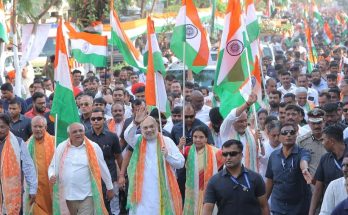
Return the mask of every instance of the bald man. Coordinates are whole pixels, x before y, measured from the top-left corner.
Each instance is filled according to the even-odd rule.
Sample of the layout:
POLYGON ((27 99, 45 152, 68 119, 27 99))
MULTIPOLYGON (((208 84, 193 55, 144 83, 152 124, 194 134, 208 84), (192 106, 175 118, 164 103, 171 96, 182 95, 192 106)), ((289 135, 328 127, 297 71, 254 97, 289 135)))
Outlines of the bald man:
POLYGON ((129 187, 128 194, 128 207, 131 214, 166 214, 171 213, 178 214, 182 212, 182 201, 176 179, 174 169, 178 169, 184 167, 185 159, 173 141, 169 138, 161 135, 158 131, 158 126, 155 119, 147 115, 145 107, 141 107, 135 114, 135 117, 132 123, 125 131, 125 139, 130 146, 134 149, 128 168, 129 187), (137 128, 140 124, 141 134, 136 134, 137 128))
POLYGON ((244 166, 254 171, 258 172, 257 155, 258 157, 258 145, 254 135, 251 130, 248 126, 247 117, 247 110, 256 102, 257 98, 256 94, 251 94, 248 99, 246 103, 237 108, 231 110, 231 111, 224 120, 220 128, 221 141, 225 142, 231 139, 235 139, 241 141, 243 145, 243 157, 242 161, 244 166))
POLYGON ((73 123, 68 128, 68 132, 69 138, 58 145, 50 165, 48 173, 49 179, 52 184, 57 184, 58 189, 54 191, 54 202, 59 201, 59 208, 54 209, 61 214, 82 215, 107 214, 107 211, 104 204, 102 189, 101 184, 101 179, 103 180, 106 186, 107 190, 106 194, 109 201, 113 198, 114 194, 113 189, 113 185, 110 173, 104 159, 102 151, 98 144, 91 141, 85 137, 85 128, 83 124, 79 123, 73 123))
POLYGON ((204 98, 203 94, 199 91, 198 90, 194 90, 191 95, 191 103, 194 109, 196 114, 196 118, 200 120, 207 125, 209 125, 210 121, 209 114, 211 107, 208 106, 204 104, 204 98))
MULTIPOLYGON (((52 188, 49 182, 47 172, 54 153, 55 149, 54 137, 47 133, 47 123, 46 119, 42 116, 37 115, 33 118, 31 122, 31 129, 33 134, 27 142, 28 150, 30 155, 34 162, 37 174, 38 180, 38 188, 35 202, 32 207, 32 214, 38 214, 47 215, 52 214, 52 188)), ((27 202, 24 205, 25 211, 29 210, 27 202)), ((26 202, 28 198, 24 198, 26 202)))

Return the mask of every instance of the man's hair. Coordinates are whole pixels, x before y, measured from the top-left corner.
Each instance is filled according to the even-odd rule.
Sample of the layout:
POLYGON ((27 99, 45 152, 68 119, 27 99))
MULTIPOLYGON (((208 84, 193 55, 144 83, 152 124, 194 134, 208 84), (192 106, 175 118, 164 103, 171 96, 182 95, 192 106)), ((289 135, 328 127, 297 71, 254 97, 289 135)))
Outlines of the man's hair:
POLYGON ((112 104, 111 109, 116 105, 120 105, 125 113, 125 108, 123 103, 119 102, 116 102, 112 104))
POLYGON ((194 89, 194 85, 195 87, 194 83, 190 82, 191 81, 186 81, 185 84, 185 88, 192 89, 194 89))
POLYGON ((36 84, 40 84, 43 89, 44 87, 43 81, 40 77, 40 79, 35 79, 33 83, 33 85, 36 84))
POLYGON ((223 148, 227 148, 233 145, 236 145, 238 149, 242 152, 243 150, 243 143, 242 145, 241 141, 233 139, 230 139, 223 143, 222 148, 223 150, 223 148))
POLYGON ((102 108, 98 107, 97 107, 92 109, 92 113, 97 113, 101 112, 104 117, 104 110, 102 108))
POLYGON ((174 75, 172 74, 167 74, 165 78, 166 81, 174 81, 176 79, 174 75))
POLYGON ((333 67, 337 67, 340 65, 335 61, 331 61, 329 67, 329 68, 333 67))
POLYGON ((52 92, 48 98, 50 101, 53 101, 54 97, 54 91, 53 94, 52 92))
POLYGON ((134 93, 137 94, 137 93, 141 93, 145 92, 145 86, 139 86, 141 87, 137 87, 134 93))
POLYGON ((223 118, 221 114, 220 115, 219 107, 216 107, 212 108, 209 112, 209 116, 210 120, 213 124, 217 124, 217 125, 222 123, 224 119, 223 118))
POLYGON ((278 118, 276 116, 272 115, 268 115, 265 120, 265 125, 269 124, 270 123, 273 121, 278 121, 278 118))
POLYGON ((47 126, 47 119, 44 117, 40 115, 36 115, 38 116, 34 116, 31 120, 31 124, 38 119, 42 120, 45 126, 47 126))
POLYGON ((307 95, 308 92, 306 88, 304 87, 298 87, 295 91, 296 95, 302 93, 306 93, 307 95))
POLYGON ((74 69, 72 72, 73 75, 78 73, 81 74, 83 73, 79 70, 78 69, 74 69))
POLYGON ((279 105, 280 108, 283 108, 287 106, 287 103, 283 102, 280 102, 279 105))
POLYGON ((18 100, 14 98, 15 99, 12 99, 9 101, 9 105, 17 104, 21 109, 21 102, 18 100))
POLYGON ((95 98, 93 101, 93 104, 99 103, 97 104, 102 104, 106 105, 107 104, 104 98, 102 97, 97 97, 99 98, 95 98))
POLYGON ((343 136, 343 132, 345 128, 344 127, 337 124, 333 124, 335 125, 330 125, 324 128, 323 133, 324 134, 329 137, 332 138, 338 142, 343 142, 344 138, 343 136))
POLYGON ((285 110, 287 110, 285 111, 291 110, 295 111, 300 114, 303 112, 301 110, 303 109, 297 105, 290 104, 288 105, 287 105, 285 110))
POLYGON ((308 76, 305 74, 299 74, 297 78, 297 80, 301 77, 305 77, 308 81, 308 76))
POLYGON ((270 78, 266 80, 266 85, 265 83, 267 89, 267 85, 268 86, 270 81, 272 81, 276 82, 277 81, 273 78, 270 78))
POLYGON ((287 75, 291 76, 291 73, 287 71, 283 71, 281 74, 281 76, 287 76, 287 75))
POLYGON ((337 80, 337 75, 332 73, 331 73, 327 75, 327 79, 333 80, 337 80))
POLYGON ((266 109, 262 108, 258 110, 257 113, 258 118, 260 115, 261 114, 263 113, 267 115, 265 116, 268 116, 268 111, 266 109))
POLYGON ((182 110, 183 110, 182 106, 177 106, 173 108, 171 112, 173 114, 182 114, 182 110))
POLYGON ((277 94, 279 97, 280 99, 282 94, 281 92, 277 90, 274 90, 269 93, 271 94, 277 94))
POLYGON ((285 99, 286 98, 290 98, 295 99, 295 94, 291 93, 286 93, 283 98, 285 99))
POLYGON ((0 113, 0 120, 3 121, 8 127, 10 124, 11 120, 9 116, 9 115, 2 113, 0 113))
POLYGON ((280 126, 280 130, 283 128, 287 126, 289 126, 293 127, 295 131, 298 131, 298 125, 297 127, 294 123, 290 122, 285 122, 287 123, 282 123, 280 126))
POLYGON ((118 88, 120 87, 116 88, 113 90, 113 94, 115 91, 122 91, 124 95, 125 93, 125 89, 123 88, 118 88))
POLYGON ((43 82, 46 82, 52 80, 50 79, 46 77, 46 78, 43 79, 43 82))
POLYGON ((35 92, 32 96, 32 101, 35 102, 37 102, 35 101, 39 98, 46 98, 45 94, 41 92, 35 92))
POLYGON ((326 111, 324 112, 326 113, 330 113, 337 112, 338 107, 337 103, 327 103, 329 104, 325 104, 322 108, 322 110, 326 111))
POLYGON ((133 71, 134 72, 131 72, 129 76, 135 76, 139 77, 138 73, 133 71))
POLYGON ((121 71, 128 71, 126 70, 133 72, 133 67, 129 66, 125 66, 121 68, 121 71))
POLYGON ((4 83, 1 87, 0 89, 3 91, 6 91, 13 92, 13 86, 9 83, 4 83))
POLYGON ((337 87, 333 88, 331 88, 327 91, 330 93, 334 93, 339 97, 340 97, 340 93, 341 93, 340 89, 337 87))
POLYGON ((319 92, 319 97, 324 97, 324 96, 328 99, 330 100, 331 99, 331 95, 327 92, 321 92, 320 94, 319 92))
POLYGON ((271 120, 270 122, 266 124, 265 122, 266 128, 268 131, 271 131, 272 129, 276 129, 275 128, 279 130, 280 132, 281 124, 278 120, 271 120))
POLYGON ((136 99, 131 103, 132 109, 136 106, 139 106, 143 104, 144 102, 145 104, 145 101, 141 99, 136 99))

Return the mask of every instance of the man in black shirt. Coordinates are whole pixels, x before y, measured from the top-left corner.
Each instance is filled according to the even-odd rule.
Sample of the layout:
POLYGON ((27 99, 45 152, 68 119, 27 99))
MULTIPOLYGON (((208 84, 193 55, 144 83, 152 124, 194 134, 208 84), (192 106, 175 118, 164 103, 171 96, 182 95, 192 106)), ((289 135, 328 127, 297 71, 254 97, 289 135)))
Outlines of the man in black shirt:
POLYGON ((10 131, 15 135, 22 138, 25 142, 26 141, 28 140, 32 133, 31 126, 31 119, 28 118, 21 114, 21 104, 18 100, 14 99, 12 99, 9 103, 8 111, 11 119, 10 127, 10 131))
POLYGON ((225 158, 225 168, 216 174, 209 180, 205 193, 204 202, 203 215, 210 215, 213 213, 214 205, 217 204, 219 215, 242 215, 246 214, 251 215, 257 215, 261 214, 264 215, 269 214, 269 210, 264 183, 261 175, 246 168, 242 165, 243 149, 243 144, 238 140, 234 140, 232 139, 225 142, 222 147, 222 154, 225 158))
POLYGON ((310 215, 315 214, 316 209, 319 205, 320 200, 323 196, 325 190, 329 183, 334 180, 343 176, 341 165, 343 160, 344 154, 348 153, 348 147, 344 144, 343 139, 343 128, 339 124, 335 124, 329 126, 324 129, 323 134, 323 142, 324 147, 328 152, 321 157, 318 167, 315 173, 314 179, 316 180, 314 191, 312 196, 310 209, 309 213, 310 215))
POLYGON ((113 199, 109 202, 107 201, 106 194, 106 188, 103 182, 103 189, 104 199, 105 205, 108 210, 110 214, 119 214, 119 201, 118 197, 117 174, 117 169, 115 159, 120 167, 122 164, 122 157, 119 142, 117 135, 111 132, 104 126, 105 120, 104 115, 104 111, 99 108, 95 108, 92 112, 90 119, 91 120, 92 128, 91 130, 86 132, 86 137, 99 145, 103 152, 104 158, 110 172, 113 181, 114 187, 114 191, 115 195, 113 199))

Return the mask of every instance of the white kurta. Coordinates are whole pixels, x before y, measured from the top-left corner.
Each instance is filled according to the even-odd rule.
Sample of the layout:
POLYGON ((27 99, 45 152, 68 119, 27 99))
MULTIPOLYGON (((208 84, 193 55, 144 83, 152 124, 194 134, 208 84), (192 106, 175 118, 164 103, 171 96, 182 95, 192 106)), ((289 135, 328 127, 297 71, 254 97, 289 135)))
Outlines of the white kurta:
MULTIPOLYGON (((160 199, 159 195, 160 191, 158 171, 157 153, 162 153, 157 151, 157 139, 153 140, 147 140, 145 160, 144 171, 144 178, 142 192, 142 199, 134 211, 130 211, 129 215, 135 214, 139 215, 152 214, 159 214, 160 208, 160 199)), ((166 160, 174 169, 178 169, 183 168, 185 161, 183 156, 173 141, 169 138, 164 136, 164 140, 168 153, 166 160)), ((134 148, 137 142, 139 135, 140 134, 136 135, 137 127, 132 123, 125 131, 125 139, 129 145, 134 148)))

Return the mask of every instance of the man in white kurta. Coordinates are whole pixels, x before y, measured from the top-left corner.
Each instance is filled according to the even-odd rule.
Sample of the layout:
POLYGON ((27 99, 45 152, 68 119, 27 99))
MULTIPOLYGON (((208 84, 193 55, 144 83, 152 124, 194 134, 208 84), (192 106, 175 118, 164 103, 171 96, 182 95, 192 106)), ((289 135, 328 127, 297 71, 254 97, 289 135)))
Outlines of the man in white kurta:
MULTIPOLYGON (((183 156, 175 144, 170 138, 163 136, 165 147, 162 147, 160 152, 157 151, 157 141, 158 127, 156 121, 151 117, 143 117, 142 121, 140 117, 136 116, 134 121, 128 127, 125 131, 125 139, 129 145, 133 148, 135 147, 138 141, 140 134, 136 134, 137 128, 140 123, 141 127, 141 134, 147 140, 146 149, 143 181, 142 194, 142 198, 139 204, 137 204, 136 209, 130 211, 130 214, 137 214, 141 215, 150 214, 159 214, 160 208, 160 190, 158 170, 158 166, 157 153, 162 153, 167 161, 173 169, 178 169, 183 168, 185 161, 183 156)), ((139 116, 141 114, 137 113, 135 114, 139 116)))
POLYGON ((246 103, 237 108, 231 110, 231 111, 224 120, 220 128, 220 134, 222 143, 223 143, 231 139, 235 139, 241 141, 243 145, 243 157, 242 161, 245 166, 250 169, 254 171, 258 172, 258 166, 257 159, 258 155, 257 150, 258 152, 258 147, 254 136, 251 131, 247 123, 247 115, 246 110, 252 106, 252 104, 256 102, 257 98, 256 94, 251 94, 248 99, 246 103))

